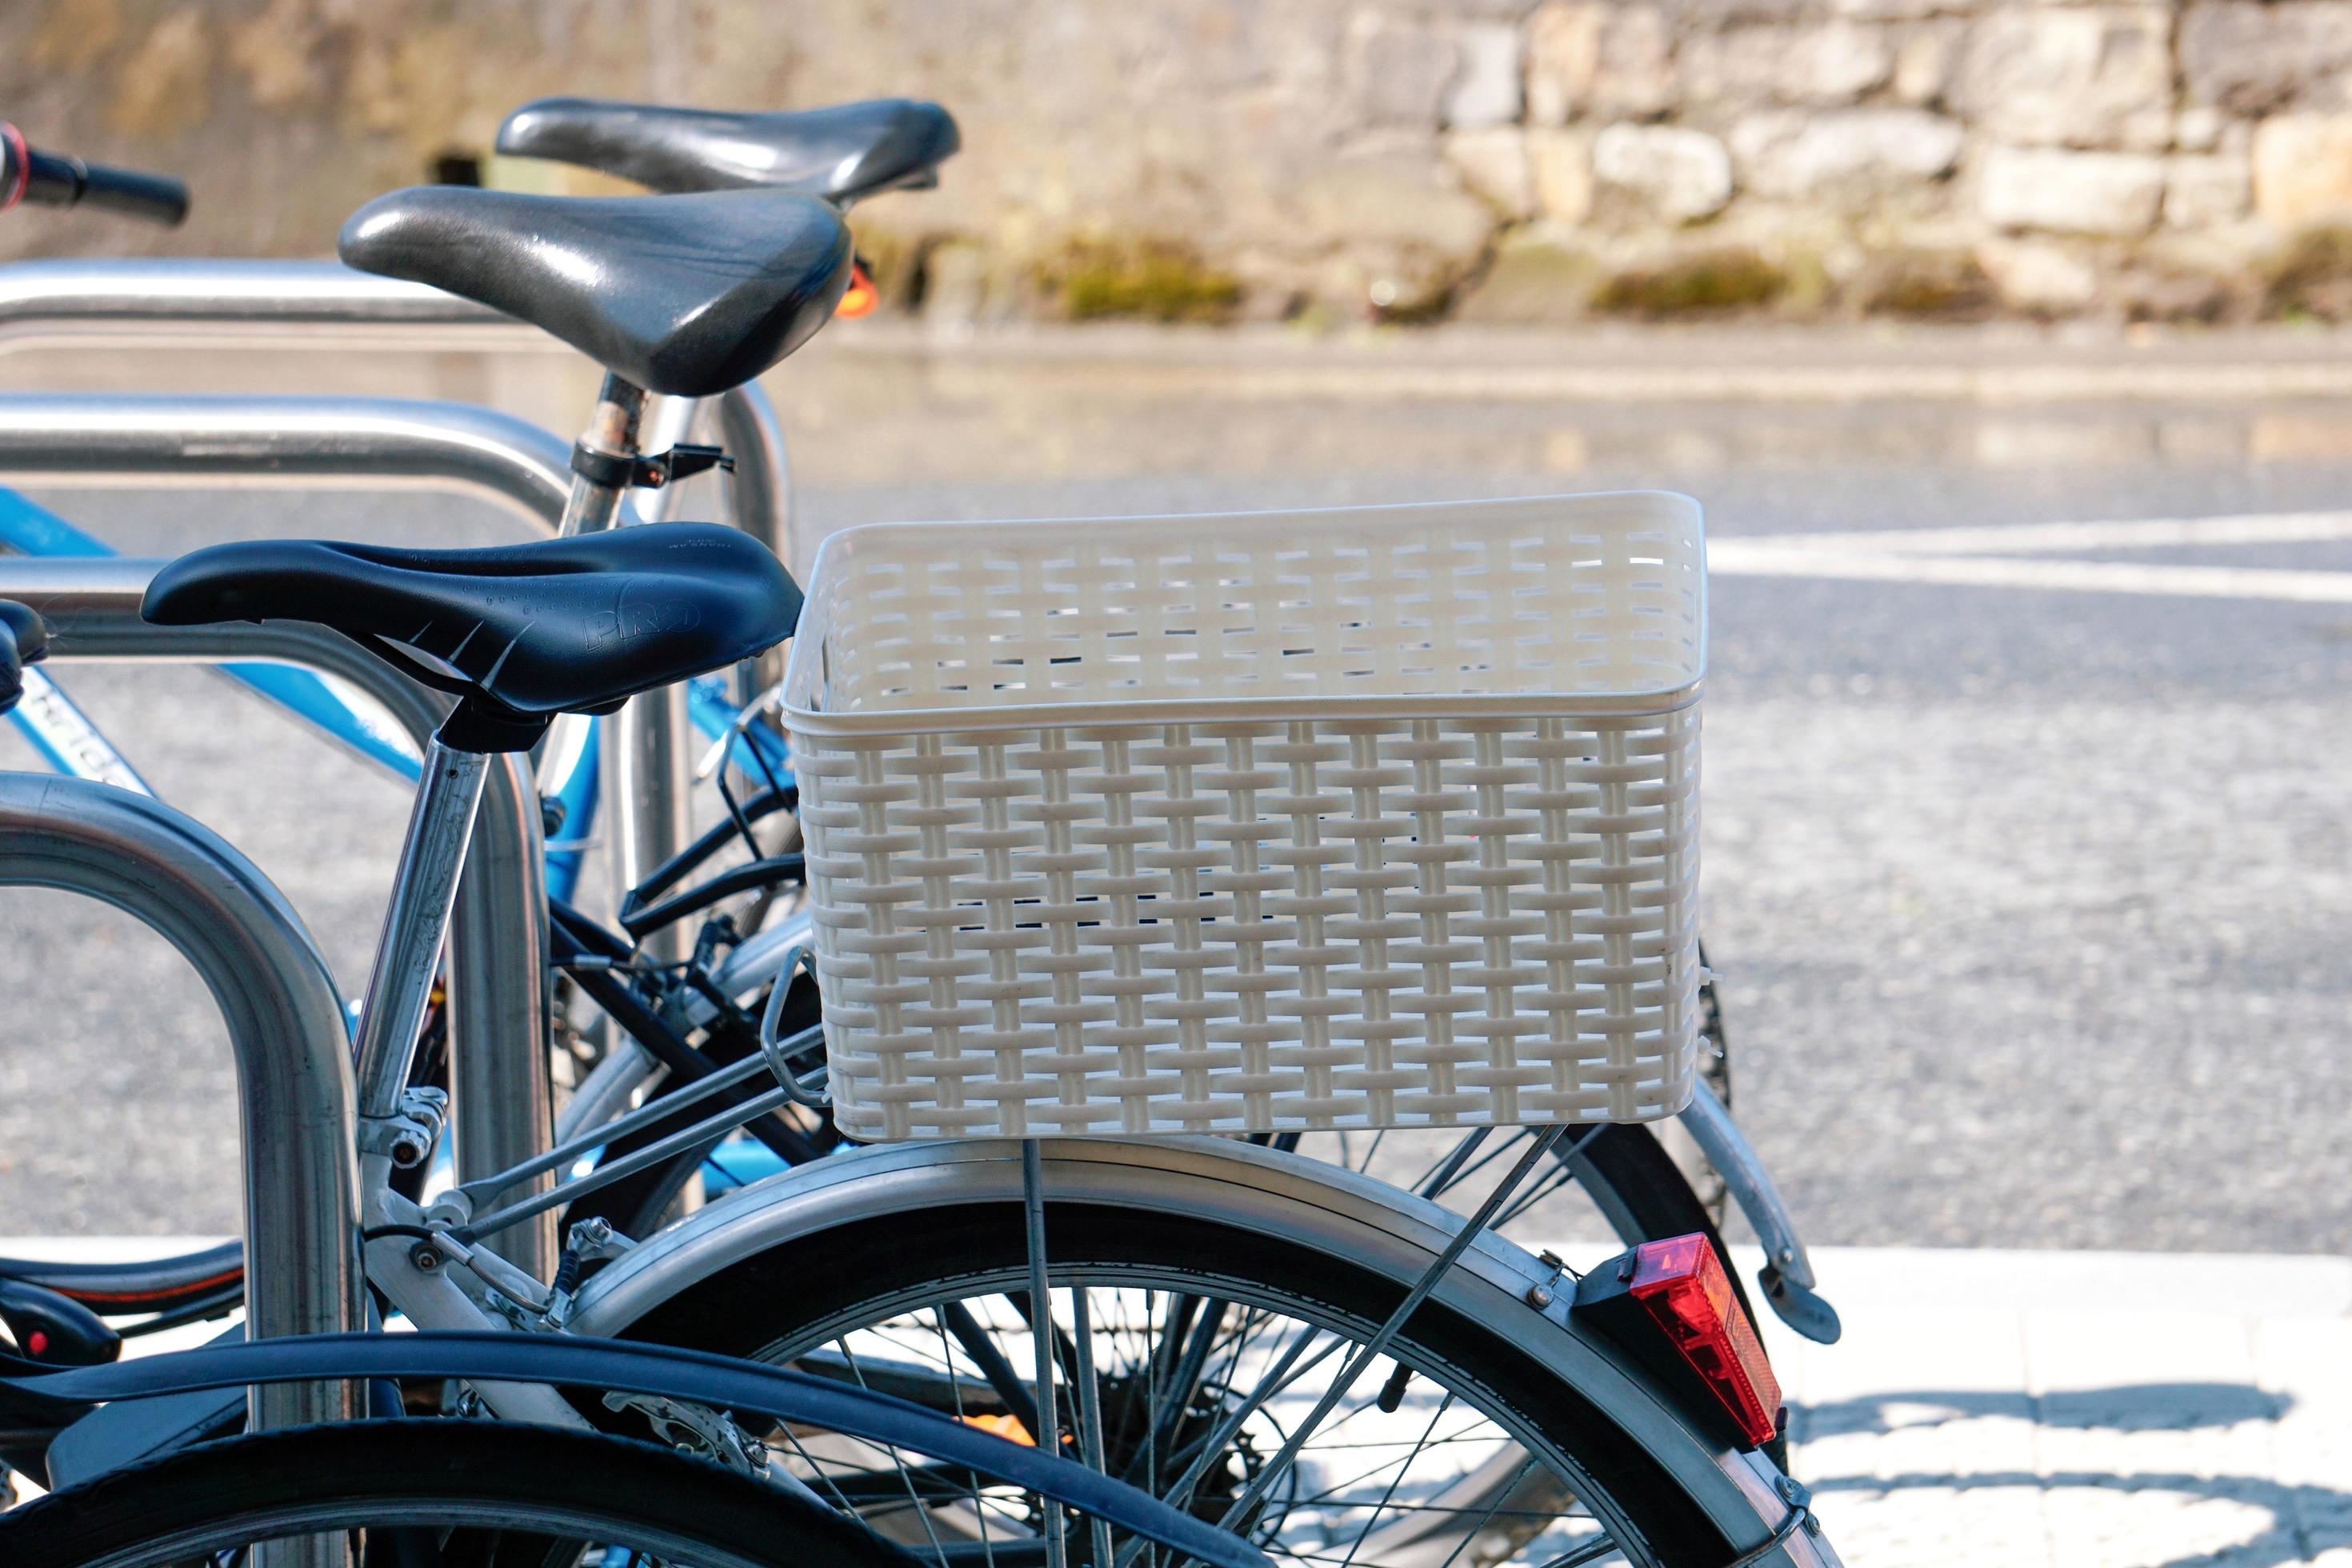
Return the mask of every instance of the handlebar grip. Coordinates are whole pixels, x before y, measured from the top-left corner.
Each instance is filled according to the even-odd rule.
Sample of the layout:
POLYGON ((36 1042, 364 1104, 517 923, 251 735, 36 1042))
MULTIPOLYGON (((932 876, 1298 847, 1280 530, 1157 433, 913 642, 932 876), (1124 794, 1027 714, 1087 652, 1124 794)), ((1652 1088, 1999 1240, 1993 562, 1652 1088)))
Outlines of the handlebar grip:
POLYGON ((190 202, 186 185, 174 178, 106 165, 90 165, 77 158, 30 148, 16 127, 0 121, 0 211, 20 201, 68 208, 81 204, 166 226, 175 226, 185 218, 190 202))

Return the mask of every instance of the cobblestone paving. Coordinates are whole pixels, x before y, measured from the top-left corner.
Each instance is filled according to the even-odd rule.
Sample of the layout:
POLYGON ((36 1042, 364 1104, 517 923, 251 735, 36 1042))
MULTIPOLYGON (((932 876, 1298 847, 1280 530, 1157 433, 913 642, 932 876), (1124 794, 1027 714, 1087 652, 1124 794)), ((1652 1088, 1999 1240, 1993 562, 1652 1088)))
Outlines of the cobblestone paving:
POLYGON ((1846 1319, 1846 1338, 1833 1348, 1805 1344, 1769 1322, 1766 1332, 1792 1406, 1793 1470, 1813 1489, 1828 1535, 1853 1568, 1958 1568, 1971 1564, 2064 1568, 2263 1568, 2305 1563, 2352 1567, 2352 1263, 2341 1258, 1830 1248, 1815 1258, 1824 1289, 1846 1319))

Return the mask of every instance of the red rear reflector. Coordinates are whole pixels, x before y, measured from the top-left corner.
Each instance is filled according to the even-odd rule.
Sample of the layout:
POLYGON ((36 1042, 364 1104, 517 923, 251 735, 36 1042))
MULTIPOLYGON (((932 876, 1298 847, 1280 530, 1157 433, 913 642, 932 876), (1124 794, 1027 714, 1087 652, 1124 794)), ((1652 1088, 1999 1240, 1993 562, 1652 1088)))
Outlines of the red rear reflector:
POLYGON ((862 262, 854 262, 851 281, 836 307, 835 316, 851 320, 861 319, 873 313, 878 304, 878 293, 862 262))
POLYGON ((1716 1252, 1701 1234, 1645 1242, 1632 1253, 1633 1271, 1627 1289, 1752 1445, 1767 1443, 1776 1436, 1782 1394, 1754 1328, 1739 1303, 1716 1252))
POLYGON ((1722 1440, 1760 1447, 1778 1436, 1782 1394, 1759 1341, 1714 1247, 1699 1234, 1647 1242, 1580 1279, 1572 1309, 1578 1318, 1626 1350, 1691 1418, 1722 1440))

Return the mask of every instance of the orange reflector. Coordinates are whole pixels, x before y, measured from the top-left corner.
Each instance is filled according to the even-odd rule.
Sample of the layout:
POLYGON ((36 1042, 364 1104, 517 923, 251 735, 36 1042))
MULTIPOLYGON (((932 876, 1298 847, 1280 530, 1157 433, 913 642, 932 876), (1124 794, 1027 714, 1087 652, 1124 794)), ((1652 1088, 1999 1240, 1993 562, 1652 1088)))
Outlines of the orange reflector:
POLYGON ((878 304, 878 293, 862 262, 854 261, 851 282, 836 306, 835 316, 845 319, 861 319, 873 313, 878 304))
POLYGON ((1715 1249, 1702 1234, 1649 1241, 1580 1281, 1575 1306, 1662 1373, 1719 1408, 1748 1445, 1769 1443, 1778 1434, 1782 1395, 1765 1352, 1715 1249))
POLYGON ((964 1424, 1024 1446, 1034 1447, 1034 1439, 1019 1419, 1009 1413, 1002 1415, 968 1415, 961 1417, 964 1424))

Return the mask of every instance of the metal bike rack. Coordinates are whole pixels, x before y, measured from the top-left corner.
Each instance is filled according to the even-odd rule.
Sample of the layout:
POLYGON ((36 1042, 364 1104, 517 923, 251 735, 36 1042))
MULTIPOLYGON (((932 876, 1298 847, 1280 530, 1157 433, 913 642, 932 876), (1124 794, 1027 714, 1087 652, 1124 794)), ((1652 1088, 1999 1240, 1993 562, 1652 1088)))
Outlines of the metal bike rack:
MULTIPOLYGON (((14 451, 16 474, 88 479, 102 472, 188 479, 269 477, 386 483, 436 482, 475 489, 544 520, 547 485, 553 484, 559 519, 570 450, 531 426, 460 405, 380 401, 96 397, 53 402, 47 416, 28 398, 0 413, 0 453, 14 451)), ((259 347, 558 350, 557 341, 525 323, 447 292, 320 261, 100 259, 0 265, 0 354, 62 341, 133 347, 246 345, 259 347)), ((677 731, 682 703, 635 702, 615 718, 614 752, 640 764, 625 774, 636 790, 612 792, 615 840, 625 864, 652 867, 682 847, 690 744, 677 731)), ((754 384, 711 399, 705 414, 736 460, 733 521, 789 563, 792 552, 783 440, 772 405, 754 384)), ((529 1144, 519 1144, 520 1108, 546 1104, 546 1065, 535 1064, 536 1096, 499 1068, 496 1051, 465 1052, 482 1072, 458 1067, 454 1109, 463 1170, 502 1169, 547 1146, 543 1121, 529 1144)), ((471 935, 502 929, 488 919, 484 877, 468 868, 450 940, 453 962, 495 953, 471 935)), ((457 998, 457 1014, 478 1017, 521 1017, 519 997, 457 998)), ((503 843, 495 777, 477 846, 503 843)), ((759 685, 780 678, 779 656, 768 654, 756 669, 759 685)), ((528 1037, 544 1039, 545 1000, 534 1002, 541 1028, 528 1037)))
MULTIPOLYGON (((151 798, 89 781, 39 774, 0 773, 0 886, 41 886, 86 894, 123 910, 168 939, 196 970, 221 1009, 236 1060, 241 1109, 248 1331, 254 1338, 352 1331, 363 1326, 353 1140, 354 1083, 339 994, 317 949, 290 907, 247 859, 200 825, 151 798)), ((349 1383, 312 1383, 258 1388, 250 1395, 253 1424, 267 1428, 349 1418, 356 1413, 349 1383)))
MULTIPOLYGON (((425 286, 356 271, 335 262, 213 259, 103 259, 26 262, 0 267, 0 353, 59 341, 157 346, 215 346, 225 342, 271 348, 305 347, 570 351, 535 328, 474 302, 425 286)), ((668 701, 630 704, 613 725, 619 752, 662 768, 659 777, 636 770, 625 774, 642 793, 613 801, 617 845, 625 866, 656 866, 682 847, 690 742, 674 731, 682 705, 668 701)), ((792 559, 782 438, 772 407, 756 385, 746 384, 712 398, 709 416, 736 460, 733 521, 788 563, 792 559)), ((780 661, 771 653, 758 665, 755 679, 764 685, 781 677, 780 661)))
POLYGON ((244 484, 265 479, 296 485, 446 488, 480 494, 552 534, 560 525, 570 484, 569 447, 551 434, 525 421, 475 405, 405 399, 0 394, 0 473, 16 482, 244 484))
MULTIPOLYGON (((142 348, 173 345, 215 346, 226 341, 272 348, 368 346, 416 349, 444 345, 473 351, 558 350, 556 339, 486 307, 429 287, 362 273, 332 262, 205 259, 99 259, 23 262, 0 267, 0 354, 55 342, 106 341, 142 348)), ((711 417, 738 465, 735 473, 736 523, 789 563, 792 557, 782 440, 772 407, 756 384, 745 384, 714 398, 711 417)))
MULTIPOLYGON (((552 1095, 547 1048, 549 1012, 546 904, 539 803, 527 757, 510 753, 492 766, 453 913, 448 950, 453 1131, 460 1179, 503 1170, 550 1147, 552 1095), (530 1041, 529 1050, 504 1043, 530 1041)), ((349 682, 385 707, 422 749, 446 710, 446 700, 412 682, 339 634, 305 623, 278 622, 180 627, 152 626, 141 619, 138 607, 159 562, 127 558, 0 558, 0 596, 33 605, 55 631, 55 659, 205 661, 256 659, 299 665, 349 682)), ((556 1261, 555 1223, 551 1215, 498 1247, 516 1264, 543 1274, 556 1261)))

